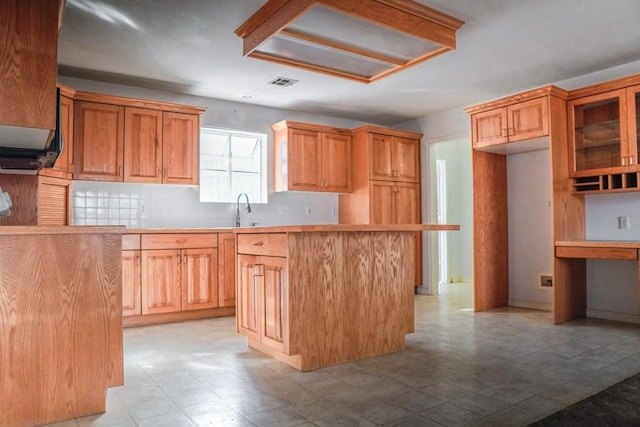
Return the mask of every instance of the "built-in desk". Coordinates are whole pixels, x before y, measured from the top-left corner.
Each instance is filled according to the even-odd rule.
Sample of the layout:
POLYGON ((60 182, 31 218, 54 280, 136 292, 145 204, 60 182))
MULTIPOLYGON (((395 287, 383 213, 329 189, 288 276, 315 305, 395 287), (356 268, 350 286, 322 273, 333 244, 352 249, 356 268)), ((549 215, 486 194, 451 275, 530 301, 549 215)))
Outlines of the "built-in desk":
MULTIPOLYGON (((624 241, 555 241, 555 247, 556 269, 560 271, 571 269, 576 262, 582 262, 586 259, 602 259, 639 261, 640 242, 624 241)), ((580 276, 573 275, 571 280, 563 280, 554 282, 553 315, 554 323, 561 323, 577 317, 582 317, 586 315, 587 296, 586 289, 586 273, 580 276)), ((584 271, 584 269, 578 269, 572 268, 576 271, 584 271)), ((640 282, 639 284, 639 302, 640 300, 640 282)))

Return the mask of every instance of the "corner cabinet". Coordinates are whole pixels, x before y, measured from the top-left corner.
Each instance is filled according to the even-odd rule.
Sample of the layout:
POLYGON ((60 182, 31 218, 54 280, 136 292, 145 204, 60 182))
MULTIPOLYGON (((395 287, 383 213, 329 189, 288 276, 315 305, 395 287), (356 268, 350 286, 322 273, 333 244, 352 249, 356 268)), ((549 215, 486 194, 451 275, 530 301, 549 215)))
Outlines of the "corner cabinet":
POLYGON ((352 139, 350 130, 296 122, 284 121, 272 125, 275 137, 275 191, 305 191, 347 193, 351 191, 352 185, 351 167, 352 163, 352 139))
POLYGON ((75 138, 73 179, 77 179, 125 182, 156 183, 198 185, 198 164, 199 118, 204 109, 197 107, 82 92, 76 92, 74 96, 74 132, 75 138))
MULTIPOLYGON (((372 126, 364 126, 353 130, 353 192, 339 196, 339 223, 348 224, 421 224, 420 193, 420 144, 421 134, 372 126)), ((415 284, 422 283, 422 271, 421 232, 415 232, 415 284)))

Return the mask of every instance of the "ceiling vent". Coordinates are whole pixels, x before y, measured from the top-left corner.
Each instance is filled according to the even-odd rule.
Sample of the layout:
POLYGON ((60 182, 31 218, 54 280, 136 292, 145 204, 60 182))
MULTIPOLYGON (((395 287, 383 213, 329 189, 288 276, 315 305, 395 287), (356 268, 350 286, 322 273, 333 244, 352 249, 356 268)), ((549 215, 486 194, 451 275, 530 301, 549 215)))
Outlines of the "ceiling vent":
POLYGON ((298 82, 298 80, 290 78, 282 77, 278 77, 266 83, 269 85, 279 86, 284 87, 288 87, 293 85, 298 82))
POLYGON ((411 0, 270 0, 234 32, 243 39, 243 55, 362 82, 369 83, 456 48, 455 33, 465 22, 411 0))

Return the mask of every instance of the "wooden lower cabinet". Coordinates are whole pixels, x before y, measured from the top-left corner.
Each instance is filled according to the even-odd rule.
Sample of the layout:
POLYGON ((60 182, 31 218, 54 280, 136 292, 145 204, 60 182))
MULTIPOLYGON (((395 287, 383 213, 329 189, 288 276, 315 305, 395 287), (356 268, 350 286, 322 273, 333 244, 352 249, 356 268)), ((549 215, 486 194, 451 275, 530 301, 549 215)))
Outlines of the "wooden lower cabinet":
POLYGON ((141 304, 141 255, 140 250, 122 250, 122 275, 123 291, 122 296, 123 312, 123 316, 142 315, 141 304))
POLYGON ((174 249, 169 249, 165 250, 142 250, 142 272, 141 276, 142 296, 142 314, 154 314, 181 311, 181 293, 180 254, 180 250, 174 249))
POLYGON ((238 255, 238 270, 240 274, 238 284, 238 300, 243 303, 237 307, 238 325, 239 331, 249 337, 253 338, 274 349, 285 353, 289 353, 288 336, 288 288, 287 259, 280 257, 245 255, 238 255))
POLYGON ((181 266, 182 278, 181 282, 182 296, 182 310, 196 310, 200 309, 213 308, 218 306, 218 252, 217 248, 199 248, 197 249, 182 249, 181 254, 182 259, 181 266))
POLYGON ((235 236, 231 233, 220 233, 220 248, 218 248, 218 234, 214 233, 182 234, 178 233, 145 233, 134 235, 126 235, 123 241, 122 263, 123 279, 123 314, 127 319, 126 326, 209 317, 234 315, 235 302, 235 236))

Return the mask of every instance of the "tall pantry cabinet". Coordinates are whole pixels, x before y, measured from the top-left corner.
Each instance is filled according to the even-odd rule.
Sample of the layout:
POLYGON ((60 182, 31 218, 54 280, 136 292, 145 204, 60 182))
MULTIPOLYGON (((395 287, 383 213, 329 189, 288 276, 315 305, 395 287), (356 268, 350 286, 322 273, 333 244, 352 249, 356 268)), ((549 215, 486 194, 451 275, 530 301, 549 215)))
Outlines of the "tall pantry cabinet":
MULTIPOLYGON (((339 196, 339 222, 349 224, 406 224, 421 223, 420 196, 420 158, 419 151, 421 134, 373 126, 363 126, 353 130, 352 151, 353 155, 352 176, 353 192, 339 196)), ((415 238, 416 246, 415 257, 415 285, 422 284, 421 233, 417 232, 415 238)))

